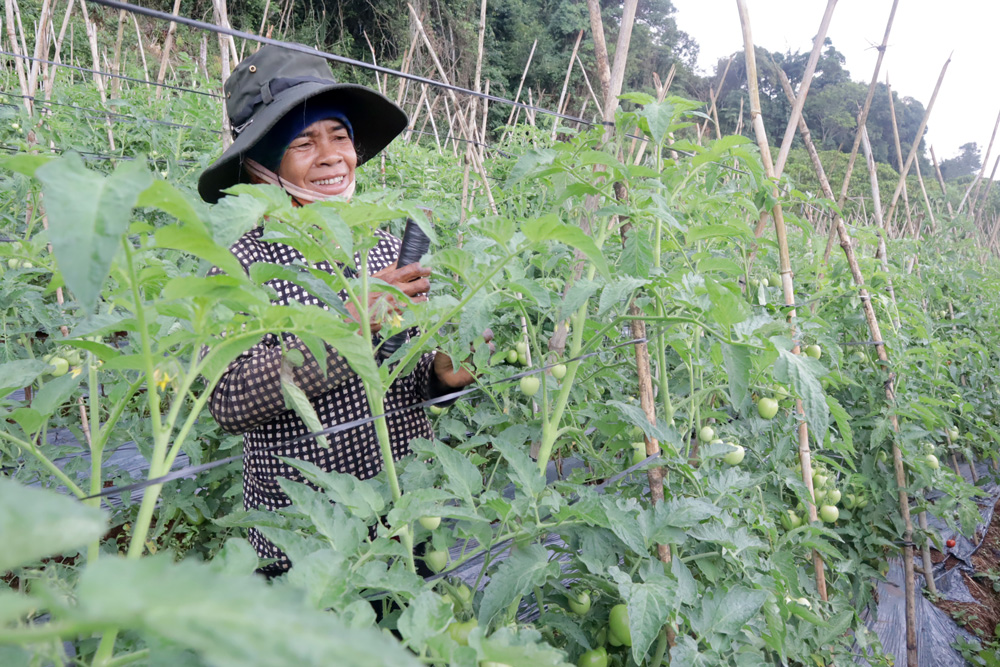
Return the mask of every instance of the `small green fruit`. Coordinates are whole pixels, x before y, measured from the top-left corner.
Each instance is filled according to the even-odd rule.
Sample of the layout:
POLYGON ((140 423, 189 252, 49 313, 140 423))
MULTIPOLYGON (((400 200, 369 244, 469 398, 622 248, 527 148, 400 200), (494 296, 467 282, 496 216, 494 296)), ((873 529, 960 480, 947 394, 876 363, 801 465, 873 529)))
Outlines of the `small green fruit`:
POLYGON ((842 492, 838 489, 834 488, 827 491, 826 498, 827 504, 834 505, 838 504, 841 500, 842 496, 842 492))
POLYGON ((820 346, 814 344, 812 345, 808 345, 805 349, 805 353, 806 355, 818 360, 822 354, 822 350, 820 346))
POLYGON ((712 441, 715 437, 715 433, 714 429, 710 426, 706 425, 701 428, 698 435, 701 442, 708 442, 712 441))
POLYGON ((419 523, 426 529, 432 531, 437 529, 440 525, 442 520, 440 516, 427 516, 419 518, 419 523))
POLYGON ((778 411, 778 403, 774 399, 765 397, 760 399, 757 406, 758 413, 761 418, 769 420, 774 418, 778 411))
POLYGON ((521 355, 527 355, 528 351, 528 347, 527 343, 523 341, 517 342, 515 347, 518 354, 521 355))
POLYGON ((566 376, 567 370, 566 366, 562 363, 554 365, 551 369, 551 373, 554 378, 558 380, 562 380, 566 376))
POLYGON ((445 569, 449 561, 449 555, 447 551, 441 550, 432 550, 424 555, 425 562, 432 572, 437 573, 445 569))
POLYGON ((834 523, 839 517, 839 512, 838 508, 832 505, 823 505, 819 511, 820 518, 826 523, 834 523))
POLYGON ((442 407, 437 405, 431 405, 428 410, 433 414, 440 415, 446 412, 447 408, 442 407))
POLYGON ((510 364, 514 364, 518 362, 518 358, 519 356, 517 350, 512 349, 507 351, 506 357, 506 361, 510 364))
POLYGON ((54 356, 49 363, 55 369, 49 372, 54 377, 60 377, 66 374, 69 369, 69 362, 65 359, 59 356, 54 356))
POLYGON ((932 454, 928 454, 925 458, 928 466, 933 470, 937 470, 941 467, 938 458, 932 454))
POLYGON ((540 387, 540 380, 535 376, 527 376, 520 379, 520 391, 525 395, 530 397, 535 395, 538 391, 540 387))
POLYGON ((733 450, 724 455, 723 459, 725 463, 731 466, 739 465, 745 459, 745 451, 744 447, 733 443, 729 443, 733 450))

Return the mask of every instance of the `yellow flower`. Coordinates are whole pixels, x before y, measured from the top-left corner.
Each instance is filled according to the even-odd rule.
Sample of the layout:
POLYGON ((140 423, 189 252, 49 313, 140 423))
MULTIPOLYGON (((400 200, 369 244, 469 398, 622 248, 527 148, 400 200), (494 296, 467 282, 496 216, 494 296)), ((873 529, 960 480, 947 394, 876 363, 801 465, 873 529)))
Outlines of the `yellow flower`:
POLYGON ((390 323, 392 327, 397 328, 402 324, 402 318, 398 312, 393 312, 390 316, 390 323))
POLYGON ((81 374, 83 369, 82 366, 77 366, 71 369, 70 373, 71 377, 75 378, 79 376, 81 374))
POLYGON ((168 383, 169 383, 174 379, 167 372, 160 369, 155 369, 154 371, 153 378, 156 385, 160 391, 164 391, 168 383))

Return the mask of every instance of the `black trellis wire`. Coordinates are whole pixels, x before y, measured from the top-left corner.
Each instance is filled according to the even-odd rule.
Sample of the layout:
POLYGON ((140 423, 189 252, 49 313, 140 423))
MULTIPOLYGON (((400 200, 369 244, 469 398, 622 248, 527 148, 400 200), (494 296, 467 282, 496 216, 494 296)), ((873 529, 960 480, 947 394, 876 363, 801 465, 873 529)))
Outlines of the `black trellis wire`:
POLYGON ((375 415, 335 425, 318 431, 300 435, 277 444, 197 465, 184 467, 155 478, 119 487, 109 487, 96 494, 85 497, 81 500, 100 498, 121 493, 128 493, 199 474, 220 466, 244 459, 251 455, 269 452, 289 445, 323 436, 335 434, 365 425, 374 421, 410 410, 427 407, 443 403, 450 403, 464 396, 484 390, 489 387, 508 383, 545 372, 557 365, 577 362, 621 348, 651 341, 663 335, 662 331, 651 336, 623 342, 567 360, 518 373, 506 378, 444 395, 387 411, 381 415, 375 415))
MULTIPOLYGON (((75 149, 71 148, 67 149, 43 147, 40 146, 35 148, 43 153, 62 155, 69 151, 77 152, 83 160, 100 161, 109 161, 113 160, 134 161, 139 158, 129 156, 109 155, 105 154, 75 149)), ((23 153, 24 149, 19 147, 6 144, 0 144, 0 150, 4 150, 13 154, 23 153)), ((174 160, 173 164, 188 166, 201 164, 194 160, 174 160)), ((147 162, 158 164, 171 162, 166 158, 162 156, 157 158, 147 158, 147 162)))
POLYGON ((66 63, 58 62, 26 55, 0 50, 0 55, 18 58, 37 62, 54 66, 72 69, 83 72, 116 78, 132 82, 138 83, 185 92, 189 92, 220 99, 222 99, 221 95, 215 93, 193 89, 131 77, 124 75, 100 71, 66 63))

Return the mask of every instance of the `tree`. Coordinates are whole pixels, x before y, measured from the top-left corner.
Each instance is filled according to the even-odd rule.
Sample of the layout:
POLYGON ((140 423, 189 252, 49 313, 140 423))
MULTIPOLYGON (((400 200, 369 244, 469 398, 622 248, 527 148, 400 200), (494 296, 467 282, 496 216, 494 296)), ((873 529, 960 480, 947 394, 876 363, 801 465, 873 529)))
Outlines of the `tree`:
POLYGON ((960 154, 953 158, 947 159, 941 162, 940 167, 943 177, 947 180, 951 180, 974 173, 981 168, 981 158, 980 151, 976 142, 969 142, 960 147, 960 154))

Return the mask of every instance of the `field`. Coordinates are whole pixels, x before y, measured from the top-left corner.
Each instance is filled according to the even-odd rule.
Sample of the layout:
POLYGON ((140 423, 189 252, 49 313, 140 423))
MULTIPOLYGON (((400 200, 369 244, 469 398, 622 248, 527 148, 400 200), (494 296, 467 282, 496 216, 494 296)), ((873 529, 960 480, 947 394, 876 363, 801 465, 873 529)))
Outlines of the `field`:
MULTIPOLYGON (((549 116, 520 124, 485 151, 482 178, 464 165, 465 145, 438 147, 432 137, 414 134, 360 169, 355 200, 293 208, 286 194, 272 186, 241 186, 213 207, 198 200, 196 176, 220 151, 218 100, 207 96, 126 86, 106 117, 94 83, 79 74, 56 85, 49 105, 0 107, 0 275, 0 411, 0 574, 1 664, 420 665, 845 665, 864 652, 870 665, 894 664, 864 620, 891 560, 928 544, 944 554, 943 536, 916 519, 924 511, 971 538, 982 488, 956 474, 959 461, 997 465, 1000 270, 970 215, 948 215, 962 194, 935 188, 913 236, 901 213, 883 228, 855 213, 844 226, 852 262, 838 246, 824 258, 830 226, 841 219, 834 203, 811 192, 805 151, 793 151, 786 176, 775 185, 749 137, 701 137, 706 105, 677 96, 626 95, 611 129, 561 122, 555 141, 549 116), (478 384, 450 407, 427 406, 438 439, 411 443, 416 455, 392 462, 384 420, 373 421, 383 451, 382 473, 367 482, 297 462, 303 482, 281 481, 294 504, 278 513, 241 509, 242 438, 223 433, 204 407, 226 364, 268 334, 295 334, 314 355, 331 344, 365 382, 372 414, 381 415, 387 388, 434 348, 475 365, 478 384), (317 262, 352 264, 353 251, 372 247, 377 228, 400 234, 406 219, 422 220, 430 208, 432 297, 384 323, 383 334, 417 326, 422 333, 380 365, 370 336, 335 309, 272 305, 266 280, 289 280, 320 296, 344 291, 363 314, 375 282, 314 269, 317 262), (301 250, 305 263, 243 273, 227 248, 259 223, 268 237, 301 250), (293 558, 291 573, 265 582, 244 530, 255 526, 293 558), (229 457, 233 460, 135 490, 101 492, 229 457), (145 464, 127 470, 114 455, 132 449, 145 464), (769 229, 776 214, 788 227, 780 242, 769 229), (495 352, 481 337, 490 328, 495 352)), ((286 380, 288 405, 315 431, 316 415, 293 380, 286 380)), ((985 665, 1000 645, 983 623, 968 657, 985 665)), ((187 87, 213 89, 192 64, 180 73, 187 87)), ((15 74, 7 68, 4 90, 16 90, 15 74)), ((869 178, 861 163, 853 187, 869 178)))

